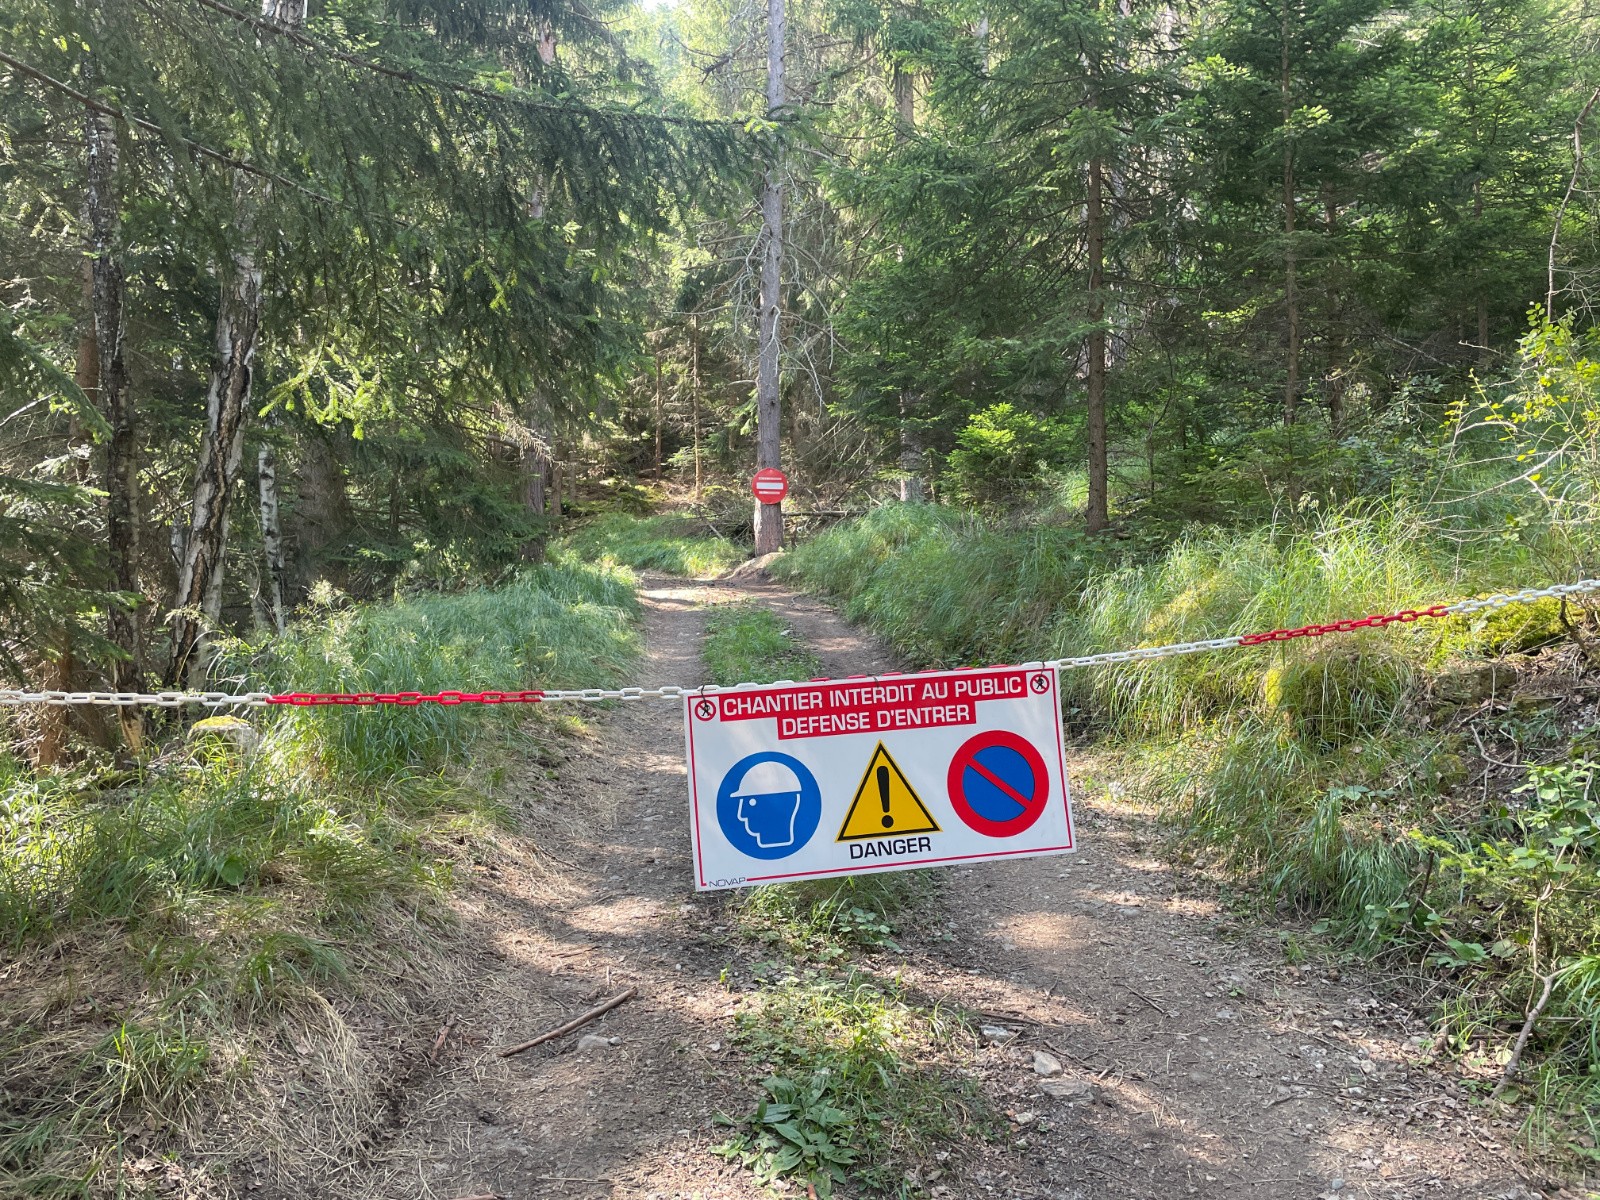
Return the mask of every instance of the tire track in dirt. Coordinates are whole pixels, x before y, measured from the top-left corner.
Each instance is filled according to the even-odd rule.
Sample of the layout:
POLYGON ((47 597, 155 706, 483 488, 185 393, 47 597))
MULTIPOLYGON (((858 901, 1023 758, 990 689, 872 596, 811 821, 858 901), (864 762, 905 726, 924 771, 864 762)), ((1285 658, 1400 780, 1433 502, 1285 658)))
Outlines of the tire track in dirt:
MULTIPOLYGON (((710 1153, 727 1133, 712 1120, 716 1111, 747 1112, 752 1097, 729 1058, 735 997, 717 983, 728 954, 716 918, 721 902, 691 892, 681 722, 675 705, 648 702, 575 712, 587 728, 554 746, 565 757, 552 771, 530 762, 517 769, 523 837, 542 848, 534 864, 518 857, 488 862, 453 902, 461 927, 451 941, 472 960, 472 984, 450 999, 460 1020, 440 1053, 442 1069, 432 1090, 410 1098, 405 1123, 359 1186, 337 1194, 394 1197, 498 1196, 518 1200, 692 1195, 747 1200, 762 1195, 742 1170, 710 1153), (507 1060, 496 1052, 554 1027, 631 985, 638 995, 582 1029, 507 1060), (578 1051, 586 1033, 616 1044, 578 1051)), ((698 682, 705 604, 718 598, 714 587, 648 575, 641 583, 646 651, 637 677, 653 682, 698 682)))
MULTIPOLYGON (((1090 1198, 1534 1197, 1506 1144, 1512 1131, 1487 1124, 1440 1071, 1421 1065, 1423 1026, 1357 975, 1290 970, 1276 957, 1218 935, 1225 914, 1148 850, 1153 834, 1139 814, 1086 792, 1078 779, 1076 808, 1084 849, 1074 856, 941 871, 943 909, 930 930, 903 939, 904 955, 872 960, 927 998, 1014 1017, 1015 1042, 978 1051, 979 1082, 996 1107, 1014 1118, 1001 1142, 957 1147, 945 1174, 914 1181, 936 1200, 1086 1200, 1090 1198), (1038 1048, 1062 1060, 1080 1095, 1057 1099, 1042 1092, 1031 1054, 1038 1048)), ((469 985, 450 998, 460 1016, 432 1088, 409 1099, 403 1123, 373 1169, 333 1194, 355 1196, 753 1200, 763 1192, 710 1149, 725 1137, 713 1114, 748 1112, 755 1095, 728 1043, 742 997, 722 982, 725 966, 739 979, 766 952, 734 937, 719 897, 692 893, 680 719, 674 705, 649 702, 588 713, 551 779, 533 763, 523 769, 524 833, 544 846, 550 867, 530 867, 524 855, 487 863, 455 902, 469 985), (536 1035, 630 985, 640 994, 583 1030, 508 1060, 493 1051, 536 1035), (618 1040, 602 1049, 576 1050, 584 1032, 618 1040)), ((647 575, 642 584, 647 652, 641 682, 698 682, 705 605, 748 598, 775 610, 837 676, 895 669, 893 657, 822 604, 770 584, 693 584, 647 575)), ((425 1053, 435 1030, 411 1031, 425 1053)))

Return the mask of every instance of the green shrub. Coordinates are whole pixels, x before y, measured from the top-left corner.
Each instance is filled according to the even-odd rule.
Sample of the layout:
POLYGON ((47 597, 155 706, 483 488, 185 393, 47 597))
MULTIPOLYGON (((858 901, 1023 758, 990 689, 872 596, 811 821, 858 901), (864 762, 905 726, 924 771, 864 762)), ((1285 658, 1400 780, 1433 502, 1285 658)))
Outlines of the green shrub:
POLYGON ((947 457, 944 481, 955 497, 983 507, 1014 506, 1032 500, 1047 490, 1045 469, 1062 458, 1070 445, 1070 434, 1059 423, 1002 402, 977 412, 956 435, 956 444, 947 457))

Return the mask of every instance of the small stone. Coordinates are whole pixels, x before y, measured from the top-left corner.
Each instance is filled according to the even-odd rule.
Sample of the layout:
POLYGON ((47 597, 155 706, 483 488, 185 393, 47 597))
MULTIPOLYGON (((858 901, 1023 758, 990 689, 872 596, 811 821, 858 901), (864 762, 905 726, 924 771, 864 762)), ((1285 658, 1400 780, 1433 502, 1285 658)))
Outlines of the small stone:
POLYGON ((1342 1177, 1334 1177, 1329 1184, 1329 1190, 1332 1192, 1339 1192, 1344 1188, 1345 1182, 1342 1177))
POLYGON ((609 1050, 620 1044, 620 1038, 609 1038, 593 1033, 585 1035, 579 1039, 576 1048, 579 1052, 586 1053, 609 1050))
POLYGON ((1018 1031, 1006 1027, 994 1025, 985 1025, 980 1027, 980 1033, 984 1042, 993 1046, 1003 1046, 1015 1040, 1018 1036, 1018 1031))
POLYGON ((216 715, 198 720, 188 731, 187 738, 190 742, 231 750, 244 755, 258 748, 261 742, 261 735, 247 721, 235 716, 216 715))
POLYGON ((1036 1119, 1036 1114, 1030 1111, 1026 1111, 1016 1114, 1013 1120, 1017 1125, 1024 1127, 1033 1123, 1036 1119))
POLYGON ((1098 1097, 1098 1089, 1088 1082, 1080 1079, 1050 1079, 1040 1081, 1039 1086, 1041 1091, 1055 1099, 1065 1100, 1071 1103, 1091 1103, 1098 1097))
POLYGON ((1036 1074, 1043 1077, 1050 1078, 1061 1075, 1063 1071, 1062 1063, 1053 1056, 1045 1052, 1036 1050, 1033 1054, 1033 1069, 1036 1074))

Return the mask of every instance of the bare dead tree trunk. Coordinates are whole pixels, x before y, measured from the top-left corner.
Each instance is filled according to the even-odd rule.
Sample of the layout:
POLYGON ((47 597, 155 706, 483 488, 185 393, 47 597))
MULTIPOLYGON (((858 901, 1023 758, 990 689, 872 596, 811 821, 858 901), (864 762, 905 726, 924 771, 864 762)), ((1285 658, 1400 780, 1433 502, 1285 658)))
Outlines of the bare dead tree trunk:
POLYGON ((1291 25, 1289 0, 1281 0, 1282 6, 1280 95, 1282 110, 1282 134, 1284 139, 1282 173, 1282 198, 1285 241, 1285 297, 1287 328, 1287 355, 1285 388, 1282 412, 1285 425, 1296 422, 1300 383, 1300 321, 1295 237, 1296 223, 1294 155, 1291 128, 1293 113, 1291 58, 1291 25))
MULTIPOLYGON (((759 347, 756 396, 758 469, 777 468, 781 463, 780 327, 783 198, 781 143, 774 137, 761 197, 763 253, 760 282, 759 347)), ((785 30, 785 0, 768 0, 767 97, 769 117, 779 117, 785 105, 784 58, 785 30)), ((756 502, 754 517, 755 550, 758 555, 774 552, 783 547, 783 525, 781 505, 756 502)))
MULTIPOLYGON (((89 238, 93 350, 79 360, 85 381, 92 364, 95 400, 109 427, 103 475, 107 498, 107 547, 113 585, 130 600, 110 605, 107 622, 107 638, 121 653, 110 670, 114 691, 142 691, 144 664, 142 593, 140 573, 138 423, 130 392, 124 352, 125 322, 125 280, 117 249, 119 212, 115 181, 119 152, 112 117, 100 112, 86 113, 87 188, 85 206, 89 238)), ((126 743, 137 754, 144 740, 143 714, 131 707, 116 710, 126 743)))
POLYGON ((1555 301, 1558 291, 1556 284, 1558 246, 1566 211, 1580 181, 1585 155, 1583 143, 1583 134, 1589 115, 1600 100, 1600 88, 1595 88, 1576 119, 1572 136, 1573 150, 1573 169, 1565 192, 1554 219, 1547 260, 1547 290, 1545 312, 1547 322, 1553 322, 1555 301))
POLYGON ((1107 421, 1105 404, 1106 352, 1104 262, 1105 251, 1104 170, 1102 160, 1096 156, 1089 159, 1086 204, 1086 249, 1088 264, 1088 319, 1090 323, 1087 345, 1087 387, 1088 493, 1086 528, 1089 533, 1101 532, 1109 524, 1108 511, 1107 421))
POLYGON ((279 635, 286 631, 286 587, 287 569, 283 545, 276 451, 269 443, 260 448, 257 462, 260 521, 264 556, 266 563, 265 597, 268 620, 279 635))

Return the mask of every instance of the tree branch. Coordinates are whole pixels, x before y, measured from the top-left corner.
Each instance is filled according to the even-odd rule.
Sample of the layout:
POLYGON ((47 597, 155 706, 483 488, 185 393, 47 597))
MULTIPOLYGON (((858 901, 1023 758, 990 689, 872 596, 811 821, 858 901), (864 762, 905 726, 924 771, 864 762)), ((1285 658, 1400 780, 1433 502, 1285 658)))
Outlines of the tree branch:
POLYGON ((1584 127, 1591 112, 1600 100, 1600 88, 1595 88, 1576 120, 1573 132, 1574 162, 1566 191, 1556 213, 1548 252, 1547 273, 1546 322, 1553 322, 1556 291, 1556 259, 1559 239, 1565 214, 1578 183, 1584 161, 1583 138, 1584 127))
POLYGON ((0 63, 8 66, 22 75, 61 93, 90 109, 161 137, 175 141, 194 153, 239 171, 282 184, 326 203, 339 204, 335 199, 291 179, 168 130, 157 123, 134 115, 98 100, 86 93, 0 50, 0 63))
POLYGON ((270 19, 239 10, 217 0, 193 0, 199 5, 270 36, 281 37, 303 49, 316 52, 346 64, 402 82, 449 91, 492 102, 576 116, 639 121, 706 129, 743 128, 744 121, 707 120, 628 110, 566 105, 538 100, 520 91, 503 92, 442 79, 354 55, 270 19))

